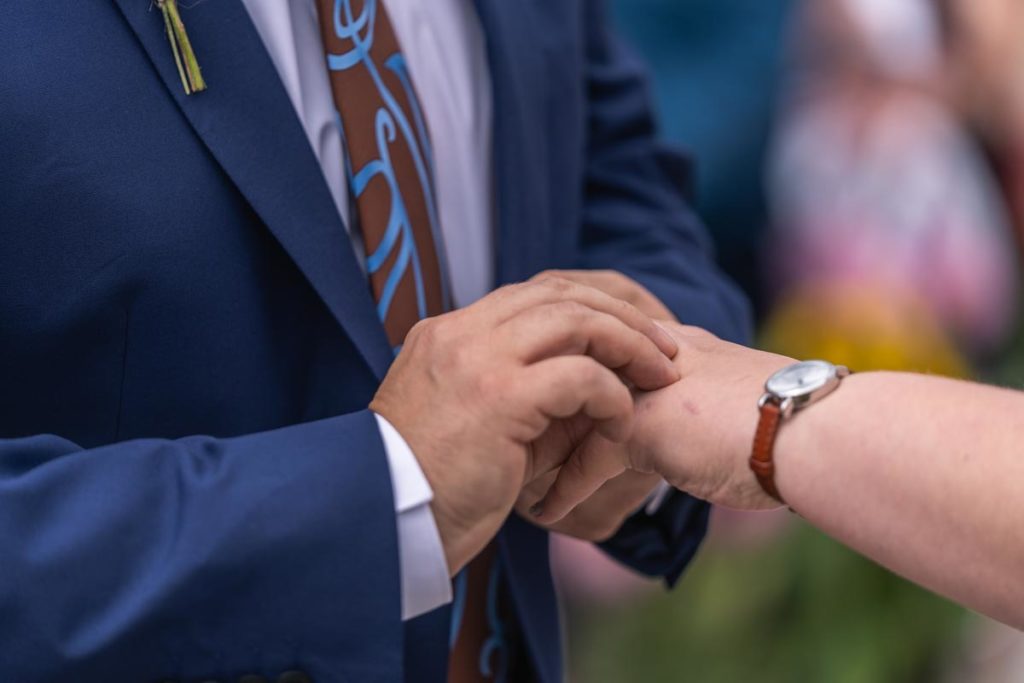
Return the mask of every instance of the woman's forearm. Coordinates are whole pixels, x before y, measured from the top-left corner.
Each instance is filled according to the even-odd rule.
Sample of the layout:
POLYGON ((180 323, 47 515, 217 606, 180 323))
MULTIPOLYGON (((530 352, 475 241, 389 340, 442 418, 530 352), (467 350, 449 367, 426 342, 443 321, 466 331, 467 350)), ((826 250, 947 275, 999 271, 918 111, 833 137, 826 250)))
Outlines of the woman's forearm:
POLYGON ((866 373, 849 377, 833 395, 795 416, 781 428, 776 448, 777 481, 780 491, 795 511, 830 535, 906 577, 983 612, 1024 628, 1024 393, 934 377, 889 373, 866 373))
MULTIPOLYGON (((774 444, 775 485, 788 504, 810 522, 842 542, 912 580, 1007 623, 1024 629, 1024 393, 928 376, 887 373, 863 373, 846 378, 835 391, 783 421, 774 444)), ((658 473, 676 488, 718 505, 749 510, 776 508, 779 502, 765 491, 748 464, 759 420, 758 400, 769 377, 796 362, 790 358, 730 344, 696 328, 668 324, 680 349, 675 361, 683 379, 659 391, 638 395, 631 438, 623 445, 591 437, 563 464, 537 515, 544 522, 554 522, 624 469, 658 473)))

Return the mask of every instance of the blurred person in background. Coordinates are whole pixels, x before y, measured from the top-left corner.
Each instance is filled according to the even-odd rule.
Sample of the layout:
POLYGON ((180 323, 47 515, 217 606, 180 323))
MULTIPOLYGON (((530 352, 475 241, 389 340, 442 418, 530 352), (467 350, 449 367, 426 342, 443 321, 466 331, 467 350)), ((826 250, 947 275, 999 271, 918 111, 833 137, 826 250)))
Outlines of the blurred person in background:
POLYGON ((950 100, 961 114, 983 146, 998 176, 1019 239, 1024 240, 1024 40, 1020 39, 1024 22, 1024 5, 1016 0, 935 0, 938 11, 946 26, 948 51, 951 56, 948 66, 947 87, 950 100))
MULTIPOLYGON (((1010 206, 974 132, 991 108, 966 90, 978 87, 968 75, 982 59, 973 55, 977 29, 966 30, 968 3, 937 4, 929 0, 832 0, 806 4, 798 25, 790 92, 779 129, 768 174, 773 215, 773 250, 768 254, 769 280, 781 297, 765 331, 766 344, 790 355, 835 357, 855 367, 922 370, 963 377, 978 363, 1003 347, 1014 327, 1018 281, 1010 206)), ((995 100, 996 77, 986 78, 989 105, 995 100)))

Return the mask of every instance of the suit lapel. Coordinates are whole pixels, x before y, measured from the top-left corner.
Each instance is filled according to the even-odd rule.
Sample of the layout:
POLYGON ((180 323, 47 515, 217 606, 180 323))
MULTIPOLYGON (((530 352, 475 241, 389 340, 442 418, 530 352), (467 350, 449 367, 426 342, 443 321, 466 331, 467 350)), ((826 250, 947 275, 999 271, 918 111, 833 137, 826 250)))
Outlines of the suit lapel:
POLYGON ((185 96, 160 14, 150 0, 114 0, 142 44, 166 88, 205 145, 314 288, 379 377, 383 377, 393 355, 375 310, 366 279, 353 251, 349 237, 331 197, 317 161, 274 66, 240 0, 218 0, 196 3, 183 15, 209 90, 190 96, 185 96))
MULTIPOLYGON (((536 107, 528 106, 544 93, 544 63, 535 41, 521 39, 537 28, 532 5, 524 0, 475 0, 486 38, 494 101, 494 150, 497 227, 497 277, 499 284, 528 278, 550 261, 542 212, 537 209, 546 205, 548 188, 538 170, 544 168, 543 148, 536 132, 543 123, 536 107)), ((521 626, 541 681, 552 682, 561 678, 557 604, 547 562, 548 535, 514 517, 506 523, 498 537, 500 555, 521 626)))
POLYGON ((530 2, 501 0, 475 0, 485 35, 494 100, 494 149, 497 231, 497 279, 500 284, 529 278, 550 261, 541 213, 536 207, 548 205, 546 195, 549 189, 538 169, 546 168, 542 142, 537 134, 544 122, 538 119, 538 107, 529 107, 545 90, 543 57, 534 41, 521 39, 539 27, 530 2))

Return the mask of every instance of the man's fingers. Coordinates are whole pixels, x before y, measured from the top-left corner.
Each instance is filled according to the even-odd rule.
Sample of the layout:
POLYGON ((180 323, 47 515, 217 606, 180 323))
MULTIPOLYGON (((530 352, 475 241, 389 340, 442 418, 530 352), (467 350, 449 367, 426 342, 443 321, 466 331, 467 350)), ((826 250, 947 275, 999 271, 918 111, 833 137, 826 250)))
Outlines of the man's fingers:
MULTIPOLYGON (((553 531, 593 542, 603 542, 615 534, 621 527, 623 522, 642 507, 663 480, 656 474, 645 474, 628 470, 607 481, 584 502, 576 506, 554 525, 543 527, 553 531)), ((557 472, 552 472, 536 481, 544 487, 535 485, 524 489, 516 504, 516 511, 525 518, 536 523, 537 518, 529 512, 547 493, 557 476, 557 472)))
POLYGON ((610 480, 622 474, 626 469, 623 446, 611 442, 595 434, 570 455, 559 471, 558 475, 545 497, 529 511, 538 524, 551 525, 560 521, 576 507, 588 499, 610 480))
POLYGON ((628 302, 650 317, 661 320, 675 320, 675 316, 661 301, 644 286, 620 272, 612 270, 550 270, 536 276, 531 280, 542 280, 546 278, 562 278, 592 287, 612 296, 628 302))
POLYGON ((567 356, 544 360, 525 368, 520 378, 510 390, 510 400, 517 405, 532 404, 545 419, 545 425, 529 438, 536 439, 547 428, 552 420, 569 418, 581 413, 593 421, 595 430, 614 441, 624 441, 630 434, 633 417, 633 399, 630 391, 612 371, 590 358, 582 356, 567 356))
POLYGON ((544 497, 557 477, 557 468, 537 477, 530 482, 526 483, 520 492, 515 505, 515 509, 520 515, 528 516, 530 509, 544 497))
POLYGON ((567 455, 577 448, 593 431, 593 422, 587 415, 579 414, 570 418, 556 421, 537 439, 530 444, 530 468, 532 475, 526 482, 527 486, 531 486, 532 482, 551 475, 550 479, 536 495, 533 501, 539 500, 554 479, 553 473, 565 460, 567 455))
POLYGON ((548 358, 567 355, 588 355, 606 367, 615 370, 639 388, 645 390, 657 390, 679 380, 679 371, 654 341, 613 315, 598 311, 574 301, 562 301, 556 303, 544 304, 523 312, 504 323, 495 330, 497 343, 522 362, 531 363, 548 358))
POLYGON ((674 357, 679 348, 674 338, 648 316, 631 304, 591 287, 560 278, 546 278, 501 288, 465 310, 482 317, 491 326, 496 327, 530 309, 547 304, 572 302, 619 319, 622 323, 646 336, 669 358, 674 357))

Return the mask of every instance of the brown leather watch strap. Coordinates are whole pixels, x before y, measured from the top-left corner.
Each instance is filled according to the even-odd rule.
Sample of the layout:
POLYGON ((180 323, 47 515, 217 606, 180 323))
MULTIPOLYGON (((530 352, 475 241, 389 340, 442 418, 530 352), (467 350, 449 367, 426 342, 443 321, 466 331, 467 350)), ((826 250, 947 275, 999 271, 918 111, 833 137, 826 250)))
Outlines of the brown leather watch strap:
POLYGON ((749 462, 750 467, 764 491, 781 503, 785 504, 775 484, 774 448, 777 432, 781 421, 782 413, 780 406, 771 401, 765 401, 760 409, 760 418, 754 440, 752 452, 749 462))

